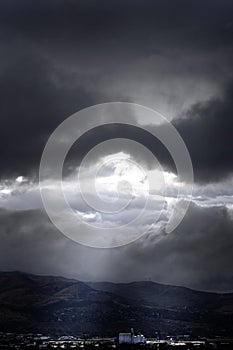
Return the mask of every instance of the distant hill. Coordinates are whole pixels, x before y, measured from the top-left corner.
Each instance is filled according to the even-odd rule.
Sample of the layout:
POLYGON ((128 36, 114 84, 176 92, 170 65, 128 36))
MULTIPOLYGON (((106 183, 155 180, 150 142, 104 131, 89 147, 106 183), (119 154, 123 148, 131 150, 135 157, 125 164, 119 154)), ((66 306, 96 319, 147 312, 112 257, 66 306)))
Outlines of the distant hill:
POLYGON ((116 284, 107 282, 95 283, 84 283, 76 280, 50 276, 38 276, 17 272, 0 272, 0 331, 29 332, 38 332, 55 334, 100 335, 116 335, 120 331, 128 331, 132 326, 137 332, 141 332, 148 336, 153 336, 158 330, 165 335, 172 334, 213 335, 233 336, 233 293, 223 294, 201 292, 182 287, 163 285, 152 282, 134 282, 126 284, 116 284))

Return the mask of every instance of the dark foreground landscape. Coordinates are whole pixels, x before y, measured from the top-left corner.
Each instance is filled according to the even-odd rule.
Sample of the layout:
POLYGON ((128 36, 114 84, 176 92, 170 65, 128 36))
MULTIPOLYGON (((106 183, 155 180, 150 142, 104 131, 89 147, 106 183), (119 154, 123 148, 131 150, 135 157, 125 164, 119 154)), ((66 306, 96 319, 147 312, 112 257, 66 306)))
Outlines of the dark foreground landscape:
POLYGON ((84 283, 76 280, 68 279, 62 277, 38 276, 17 272, 1 272, 0 277, 0 331, 4 332, 25 333, 40 333, 48 335, 71 335, 89 337, 97 336, 102 337, 115 337, 120 332, 127 332, 132 328, 148 337, 154 337, 158 335, 164 338, 170 335, 188 335, 192 337, 216 337, 233 338, 233 293, 223 294, 201 292, 181 287, 168 286, 150 282, 136 282, 125 284, 103 283, 84 283))

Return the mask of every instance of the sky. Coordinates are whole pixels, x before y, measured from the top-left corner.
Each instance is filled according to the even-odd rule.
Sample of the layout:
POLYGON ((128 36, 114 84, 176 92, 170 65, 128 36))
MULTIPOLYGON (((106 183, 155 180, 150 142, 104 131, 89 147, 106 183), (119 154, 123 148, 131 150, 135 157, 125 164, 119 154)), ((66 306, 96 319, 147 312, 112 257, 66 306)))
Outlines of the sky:
MULTIPOLYGON (((38 274, 60 275, 87 281, 105 281, 126 282, 138 280, 150 280, 162 283, 185 286, 202 290, 233 291, 233 117, 233 0, 191 0, 112 0, 47 0, 33 1, 2 0, 0 4, 0 112, 1 128, 0 147, 1 151, 0 172, 0 271, 18 270, 38 274), (111 229, 118 228, 122 246, 108 249, 90 247, 75 242, 59 231, 50 220, 43 205, 39 186, 39 165, 45 145, 53 131, 70 116, 88 107, 109 102, 127 102, 155 110, 167 118, 180 134, 190 154, 194 173, 193 195, 190 201, 188 180, 178 174, 171 156, 166 148, 140 125, 148 126, 151 131, 162 132, 166 129, 163 123, 148 124, 144 116, 131 111, 130 118, 132 125, 116 124, 102 125, 87 132, 73 145, 65 160, 63 172, 64 190, 67 200, 77 218, 76 237, 87 237, 90 225, 104 241, 109 239, 111 229), (177 193, 182 188, 182 202, 190 202, 186 215, 172 233, 166 232, 166 227, 177 200, 177 193), (123 208, 118 212, 103 213, 93 209, 85 200, 94 201, 91 186, 93 175, 97 173, 95 187, 98 197, 110 206, 119 202, 123 208), (82 170, 82 197, 77 175, 82 170), (143 208, 143 216, 134 221, 143 208)), ((40 185, 56 205, 59 182, 49 175, 40 185)), ((114 123, 114 113, 110 112, 103 117, 104 124, 114 123)))

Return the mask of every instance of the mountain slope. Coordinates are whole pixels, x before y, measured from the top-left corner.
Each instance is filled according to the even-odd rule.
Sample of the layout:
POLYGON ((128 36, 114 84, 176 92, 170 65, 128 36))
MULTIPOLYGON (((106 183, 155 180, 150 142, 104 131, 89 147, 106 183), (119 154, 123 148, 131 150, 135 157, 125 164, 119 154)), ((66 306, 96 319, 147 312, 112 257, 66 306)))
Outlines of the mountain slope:
POLYGON ((146 304, 156 306, 160 308, 175 309, 175 310, 182 309, 188 309, 192 311, 203 309, 215 310, 220 307, 230 303, 233 307, 233 294, 222 294, 207 292, 203 292, 190 289, 189 288, 165 285, 149 281, 144 281, 142 282, 120 283, 100 282, 88 283, 89 286, 95 289, 113 293, 122 297, 146 304))
POLYGON ((120 331, 127 331, 132 327, 148 336, 153 335, 156 329, 165 334, 171 334, 191 333, 195 335, 233 335, 233 328, 232 324, 233 316, 233 294, 221 294, 200 292, 181 287, 168 286, 150 282, 136 282, 125 284, 103 283, 86 283, 61 277, 45 276, 36 276, 17 272, 7 273, 3 271, 0 275, 0 330, 4 331, 25 332, 39 332, 55 334, 74 334, 81 335, 85 333, 91 335, 115 335, 120 331))

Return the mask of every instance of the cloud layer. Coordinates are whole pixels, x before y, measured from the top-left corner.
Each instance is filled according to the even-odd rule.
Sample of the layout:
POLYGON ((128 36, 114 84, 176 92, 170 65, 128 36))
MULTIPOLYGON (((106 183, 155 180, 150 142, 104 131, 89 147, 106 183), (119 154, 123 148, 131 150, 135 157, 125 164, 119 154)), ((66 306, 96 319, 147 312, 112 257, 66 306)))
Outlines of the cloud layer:
POLYGON ((130 245, 115 249, 95 249, 82 246, 74 243, 58 232, 50 222, 45 214, 41 210, 14 212, 1 209, 0 215, 2 226, 1 235, 0 262, 2 270, 13 270, 17 269, 33 273, 63 275, 84 280, 95 280, 126 281, 151 279, 159 282, 192 287, 199 289, 220 290, 233 290, 232 257, 233 240, 232 233, 232 213, 223 207, 203 208, 192 205, 185 219, 179 228, 173 234, 161 236, 160 240, 152 233, 147 235, 130 245))
MULTIPOLYGON (((204 169, 206 163, 211 169, 219 167, 212 179, 224 176, 223 172, 230 170, 230 160, 226 160, 224 156, 231 143, 226 144, 227 135, 232 108, 231 101, 232 87, 224 93, 224 88, 232 78, 232 31, 231 3, 225 0, 220 3, 193 1, 188 4, 184 1, 176 1, 172 3, 165 1, 149 1, 145 4, 140 1, 120 1, 111 5, 106 1, 102 1, 99 7, 92 1, 41 1, 36 2, 11 0, 0 4, 1 10, 1 78, 0 86, 1 96, 1 127, 4 132, 1 138, 1 178, 37 173, 39 160, 46 140, 58 124, 71 114, 82 108, 97 103, 112 101, 129 101, 139 103, 157 109, 171 119, 187 111, 188 120, 177 124, 194 157, 197 179, 207 181, 208 168, 204 169), (217 140, 220 150, 209 154, 202 154, 202 147, 198 136, 200 132, 203 146, 215 139, 219 129, 217 140), (209 105, 195 104, 207 100, 209 105), (224 118, 220 130, 218 123, 224 118), (190 137, 190 132, 194 127, 195 132, 190 137), (207 130, 206 126, 213 121, 207 130)), ((84 144, 90 143, 88 138, 84 144)))

